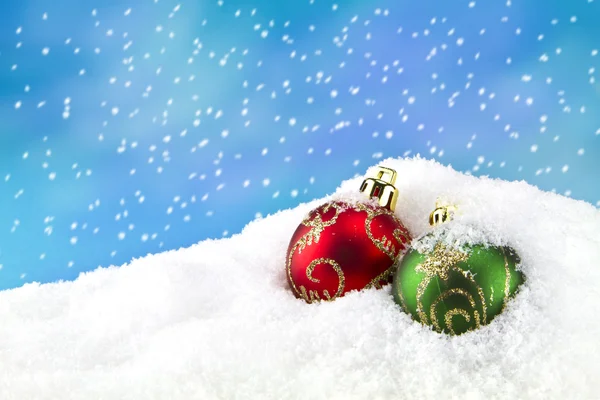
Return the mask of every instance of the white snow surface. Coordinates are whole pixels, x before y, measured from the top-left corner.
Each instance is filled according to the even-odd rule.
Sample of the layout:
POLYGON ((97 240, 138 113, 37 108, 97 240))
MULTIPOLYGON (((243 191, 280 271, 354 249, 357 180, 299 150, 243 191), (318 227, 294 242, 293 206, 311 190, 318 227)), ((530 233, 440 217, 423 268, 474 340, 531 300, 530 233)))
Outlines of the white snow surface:
POLYGON ((415 238, 429 231, 428 216, 439 196, 459 205, 458 226, 471 226, 491 243, 511 245, 520 255, 527 281, 506 311, 480 330, 455 337, 442 336, 415 322, 392 301, 391 287, 351 293, 335 301, 309 305, 293 297, 285 278, 284 258, 290 237, 308 210, 331 198, 355 199, 362 177, 344 182, 334 195, 251 223, 240 234, 227 239, 203 241, 189 248, 148 256, 123 266, 94 270, 69 283, 33 284, 0 293, 0 399, 329 399, 530 398, 534 399, 597 398, 600 373, 600 212, 590 204, 543 191, 524 183, 472 177, 429 160, 416 159, 388 159, 379 164, 397 169, 399 196, 396 212, 415 238))

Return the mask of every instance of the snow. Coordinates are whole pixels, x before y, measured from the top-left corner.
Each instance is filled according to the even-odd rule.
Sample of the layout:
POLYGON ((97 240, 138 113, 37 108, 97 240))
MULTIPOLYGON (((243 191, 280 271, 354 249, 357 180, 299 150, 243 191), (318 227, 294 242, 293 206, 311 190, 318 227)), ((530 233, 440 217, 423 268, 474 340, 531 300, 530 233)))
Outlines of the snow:
MULTIPOLYGON (((438 196, 459 205, 456 226, 468 226, 491 242, 511 245, 520 255, 527 280, 506 311, 480 330, 456 337, 441 336, 412 321, 392 300, 389 285, 383 289, 354 292, 333 302, 309 305, 294 298, 285 281, 284 260, 289 238, 305 214, 325 198, 251 222, 240 234, 227 239, 203 241, 193 247, 140 258, 125 266, 100 269, 80 276, 76 281, 40 285, 33 284, 0 293, 0 397, 4 399, 230 399, 499 398, 580 399, 597 397, 600 321, 596 318, 600 292, 600 212, 589 204, 539 190, 523 182, 510 182, 469 176, 432 161, 416 158, 384 160, 381 164, 398 170, 399 197, 396 212, 415 238, 429 231, 428 216, 438 196)), ((355 199, 362 177, 345 181, 333 197, 355 199)))

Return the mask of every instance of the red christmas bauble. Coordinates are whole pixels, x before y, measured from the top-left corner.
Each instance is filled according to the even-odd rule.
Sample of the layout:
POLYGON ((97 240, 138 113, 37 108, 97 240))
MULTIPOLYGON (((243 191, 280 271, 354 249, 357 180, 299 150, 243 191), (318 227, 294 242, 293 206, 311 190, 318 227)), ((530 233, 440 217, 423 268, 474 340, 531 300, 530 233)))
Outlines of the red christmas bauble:
POLYGON ((400 256, 404 253, 411 239, 407 230, 390 209, 366 202, 351 203, 337 201, 327 203, 313 210, 298 227, 292 237, 287 252, 287 279, 296 297, 302 298, 309 303, 320 300, 332 300, 341 296, 350 291, 373 287, 379 288, 390 281, 400 256))

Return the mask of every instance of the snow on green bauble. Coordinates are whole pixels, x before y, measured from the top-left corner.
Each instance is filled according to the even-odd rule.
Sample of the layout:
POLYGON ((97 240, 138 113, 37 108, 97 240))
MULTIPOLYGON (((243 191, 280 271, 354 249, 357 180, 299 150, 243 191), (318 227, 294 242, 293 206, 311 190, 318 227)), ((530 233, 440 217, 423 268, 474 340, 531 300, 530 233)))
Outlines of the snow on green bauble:
POLYGON ((517 267, 521 261, 515 251, 508 247, 491 246, 485 243, 458 245, 448 240, 450 229, 442 224, 449 220, 454 206, 438 206, 430 216, 430 224, 435 227, 433 232, 420 239, 404 257, 395 274, 392 290, 395 301, 416 320, 431 327, 437 332, 458 335, 478 328, 491 322, 495 316, 501 313, 524 280, 524 276, 517 267))

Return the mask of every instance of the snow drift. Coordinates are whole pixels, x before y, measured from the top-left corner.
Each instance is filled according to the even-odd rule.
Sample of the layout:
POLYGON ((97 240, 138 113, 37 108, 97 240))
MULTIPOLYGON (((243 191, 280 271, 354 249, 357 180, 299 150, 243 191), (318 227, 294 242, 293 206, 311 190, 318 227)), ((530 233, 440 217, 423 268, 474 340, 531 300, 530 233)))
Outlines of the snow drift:
MULTIPOLYGON (((598 395, 600 344, 600 265, 600 212, 589 204, 541 191, 525 183, 470 177, 434 162, 421 159, 389 159, 380 164, 397 169, 400 195, 396 212, 415 238, 429 230, 427 217, 439 195, 460 205, 459 221, 477 227, 489 241, 509 245, 520 254, 527 281, 509 307, 488 326, 456 338, 433 333, 400 311, 392 299, 389 286, 350 294, 333 302, 308 305, 292 296, 285 279, 284 259, 289 238, 306 213, 324 199, 250 223, 241 234, 228 239, 202 242, 190 248, 146 257, 119 268, 98 269, 73 281, 41 285, 33 284, 0 293, 0 399, 172 399, 255 398, 268 399, 501 398, 591 398, 598 395)), ((333 197, 353 196, 361 182, 362 178, 345 181, 333 197)))

